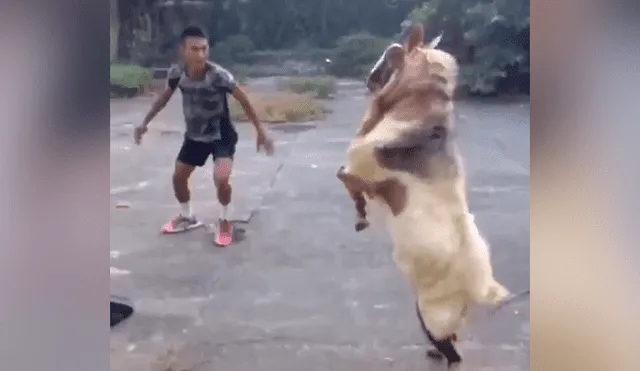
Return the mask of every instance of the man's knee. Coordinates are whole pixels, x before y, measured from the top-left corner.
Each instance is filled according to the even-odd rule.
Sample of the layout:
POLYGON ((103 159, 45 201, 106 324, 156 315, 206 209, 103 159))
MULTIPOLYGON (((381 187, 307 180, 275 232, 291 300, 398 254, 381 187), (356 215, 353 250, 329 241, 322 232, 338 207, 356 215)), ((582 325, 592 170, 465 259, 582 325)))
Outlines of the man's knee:
POLYGON ((215 186, 219 189, 225 189, 229 187, 230 185, 229 179, 230 179, 227 175, 227 177, 222 176, 218 177, 214 176, 214 180, 215 186))
POLYGON ((224 159, 216 163, 214 169, 214 181, 217 187, 224 187, 228 186, 231 174, 232 166, 232 162, 224 159))
POLYGON ((187 183, 191 174, 196 167, 182 163, 178 161, 176 164, 172 177, 173 183, 176 184, 180 184, 187 183))
POLYGON ((178 185, 187 184, 189 179, 190 174, 186 172, 182 171, 174 171, 172 178, 173 183, 178 185))
POLYGON ((189 188, 188 187, 188 178, 183 175, 174 173, 172 180, 174 188, 175 189, 181 190, 185 187, 189 188))
POLYGON ((214 172, 214 181, 216 186, 219 187, 225 187, 229 185, 230 176, 230 172, 222 170, 216 169, 214 172))

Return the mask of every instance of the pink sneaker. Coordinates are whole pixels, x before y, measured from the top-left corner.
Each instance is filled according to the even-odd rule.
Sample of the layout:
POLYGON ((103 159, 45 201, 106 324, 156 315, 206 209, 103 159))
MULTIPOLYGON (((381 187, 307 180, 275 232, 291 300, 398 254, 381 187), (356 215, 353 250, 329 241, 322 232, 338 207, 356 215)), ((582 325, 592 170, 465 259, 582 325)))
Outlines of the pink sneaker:
POLYGON ((229 225, 229 232, 221 232, 221 226, 223 222, 224 221, 220 221, 220 226, 216 235, 216 237, 214 243, 219 247, 227 247, 231 245, 233 241, 233 226, 230 222, 226 221, 229 225))
POLYGON ((177 215, 171 219, 168 223, 163 226, 162 232, 170 234, 173 233, 178 233, 190 230, 204 225, 194 217, 186 217, 181 215, 177 215))

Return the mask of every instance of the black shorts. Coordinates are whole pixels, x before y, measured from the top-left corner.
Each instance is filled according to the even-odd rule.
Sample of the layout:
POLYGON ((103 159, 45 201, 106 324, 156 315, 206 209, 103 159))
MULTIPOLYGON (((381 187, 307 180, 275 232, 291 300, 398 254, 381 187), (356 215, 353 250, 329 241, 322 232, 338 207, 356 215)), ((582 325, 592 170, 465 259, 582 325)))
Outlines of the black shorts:
POLYGON ((193 166, 202 167, 206 162, 210 155, 212 156, 214 161, 219 158, 228 158, 233 159, 235 153, 237 141, 237 135, 233 136, 211 142, 198 142, 185 137, 183 144, 176 159, 182 163, 193 166))

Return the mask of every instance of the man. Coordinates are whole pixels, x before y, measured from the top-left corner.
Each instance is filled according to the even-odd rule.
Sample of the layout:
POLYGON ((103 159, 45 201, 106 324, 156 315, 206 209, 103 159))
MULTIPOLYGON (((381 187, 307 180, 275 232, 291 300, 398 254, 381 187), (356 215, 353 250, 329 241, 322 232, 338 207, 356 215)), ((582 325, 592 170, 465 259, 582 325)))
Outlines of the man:
POLYGON ((232 74, 220 66, 208 60, 209 52, 208 38, 199 27, 190 26, 183 31, 180 38, 181 63, 169 71, 168 86, 153 104, 141 125, 135 128, 134 137, 136 144, 140 144, 141 140, 153 118, 163 109, 177 88, 182 92, 186 130, 183 143, 176 160, 173 181, 175 196, 180 204, 181 211, 164 226, 163 231, 169 233, 185 231, 203 225, 196 218, 191 209, 188 182, 190 176, 196 167, 202 167, 210 155, 214 158, 214 180, 221 209, 216 244, 220 246, 229 246, 232 241, 232 225, 228 217, 228 209, 231 199, 232 189, 229 182, 238 135, 230 119, 227 95, 231 94, 242 106, 256 130, 256 142, 258 152, 263 147, 268 155, 273 154, 273 144, 264 126, 259 120, 245 93, 236 83, 232 74))

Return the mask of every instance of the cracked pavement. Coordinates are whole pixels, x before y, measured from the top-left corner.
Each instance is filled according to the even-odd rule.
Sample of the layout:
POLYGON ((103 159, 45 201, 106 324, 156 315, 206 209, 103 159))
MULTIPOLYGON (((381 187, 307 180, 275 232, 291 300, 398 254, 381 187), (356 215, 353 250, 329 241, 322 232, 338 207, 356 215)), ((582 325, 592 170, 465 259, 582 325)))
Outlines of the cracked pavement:
MULTIPOLYGON (((112 103, 111 120, 111 293, 132 298, 137 311, 128 321, 111 330, 111 371, 123 371, 173 371, 249 370, 276 371, 365 370, 440 370, 444 367, 424 360, 425 341, 420 333, 410 290, 391 259, 392 246, 383 229, 372 228, 360 234, 353 232, 354 211, 351 201, 334 175, 368 102, 359 84, 344 84, 335 100, 327 103, 333 111, 323 122, 271 126, 277 149, 274 157, 256 154, 252 125, 238 122, 239 140, 233 177, 234 219, 243 222, 244 239, 227 249, 216 248, 209 230, 201 229, 178 235, 160 236, 160 228, 178 209, 173 197, 171 178, 174 160, 181 142, 182 122, 179 97, 175 97, 153 123, 141 147, 132 145, 132 124, 140 121, 150 105, 147 98, 112 103)), ((457 111, 460 140, 468 171, 471 207, 480 229, 491 245, 496 277, 515 292, 529 288, 529 103, 472 103, 458 103, 457 111)), ((460 345, 468 370, 529 370, 529 300, 520 300, 490 318, 482 313, 463 336, 460 345)), ((212 223, 218 215, 210 163, 195 173, 191 183, 194 212, 207 223, 212 223)))

